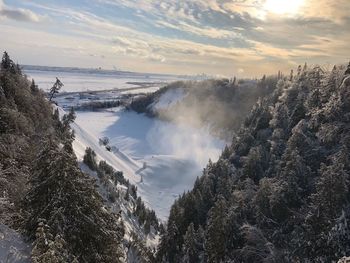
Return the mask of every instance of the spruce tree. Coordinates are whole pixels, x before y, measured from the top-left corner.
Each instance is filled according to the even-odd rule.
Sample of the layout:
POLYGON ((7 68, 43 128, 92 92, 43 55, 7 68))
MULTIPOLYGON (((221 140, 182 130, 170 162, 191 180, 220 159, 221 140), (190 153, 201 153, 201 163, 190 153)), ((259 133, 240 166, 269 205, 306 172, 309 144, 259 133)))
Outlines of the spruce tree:
POLYGON ((199 252, 197 247, 196 234, 193 223, 191 223, 187 229, 186 233, 184 237, 183 253, 184 257, 184 262, 189 263, 195 263, 199 262, 199 252))
POLYGON ((214 207, 210 210, 208 220, 206 232, 206 240, 205 245, 207 257, 209 262, 219 262, 223 261, 225 256, 226 240, 226 234, 227 224, 226 220, 227 210, 227 206, 226 202, 223 197, 219 196, 217 201, 215 203, 214 207))
POLYGON ((32 187, 28 195, 26 204, 29 208, 27 223, 27 227, 30 236, 34 237, 36 226, 36 222, 41 218, 45 219, 50 227, 53 235, 60 235, 67 243, 71 257, 75 256, 84 262, 120 262, 121 254, 120 245, 123 234, 123 230, 118 223, 118 219, 104 209, 101 198, 94 188, 92 180, 90 179, 79 170, 75 157, 63 147, 59 147, 55 141, 49 141, 37 159, 33 176, 31 181, 32 187))
POLYGON ((63 240, 59 234, 54 239, 49 227, 46 223, 46 220, 42 219, 39 219, 39 223, 36 232, 36 238, 33 244, 33 250, 32 248, 31 258, 33 263, 62 263, 70 261, 68 252, 66 248, 66 243, 64 239, 63 240))
POLYGON ((56 76, 56 80, 55 82, 51 88, 49 93, 50 95, 49 101, 51 101, 55 94, 59 93, 59 91, 64 85, 56 76))
POLYGON ((346 75, 350 75, 350 61, 349 63, 346 70, 344 74, 346 75))

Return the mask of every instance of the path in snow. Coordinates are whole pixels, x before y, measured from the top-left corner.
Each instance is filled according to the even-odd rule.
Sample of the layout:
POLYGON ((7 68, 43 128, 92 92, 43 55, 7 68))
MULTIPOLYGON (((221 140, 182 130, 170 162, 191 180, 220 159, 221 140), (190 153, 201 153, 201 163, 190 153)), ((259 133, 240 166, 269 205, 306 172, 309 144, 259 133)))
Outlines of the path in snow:
POLYGON ((105 160, 116 169, 124 172, 124 176, 137 186, 139 194, 147 205, 154 209, 160 219, 164 219, 168 216, 170 207, 177 196, 192 188, 196 177, 200 175, 209 158, 213 160, 217 159, 225 143, 214 138, 205 130, 197 130, 150 118, 140 114, 118 110, 114 112, 109 111, 97 112, 77 112, 77 118, 72 127, 76 133, 76 139, 73 145, 78 158, 82 159, 87 146, 93 147, 99 159, 105 160), (119 149, 113 153, 98 144, 101 137, 108 137, 111 145, 119 149), (143 167, 146 162, 146 168, 143 167))

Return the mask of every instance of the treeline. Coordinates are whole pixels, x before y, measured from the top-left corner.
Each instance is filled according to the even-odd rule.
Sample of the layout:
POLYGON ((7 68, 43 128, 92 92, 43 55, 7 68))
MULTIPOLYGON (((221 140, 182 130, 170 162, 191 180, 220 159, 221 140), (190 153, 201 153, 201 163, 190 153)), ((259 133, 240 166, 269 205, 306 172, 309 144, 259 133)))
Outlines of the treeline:
POLYGON ((168 221, 166 233, 161 237, 157 258, 158 262, 330 262, 334 262, 350 253, 350 194, 349 187, 350 161, 350 66, 336 66, 329 72, 317 67, 310 69, 299 67, 295 75, 280 79, 273 93, 260 100, 246 118, 231 146, 226 148, 217 163, 209 162, 202 175, 195 183, 193 190, 183 195, 173 204, 168 221))
POLYGON ((112 100, 110 101, 97 101, 87 102, 80 105, 74 107, 75 110, 83 110, 81 111, 89 110, 96 111, 102 109, 117 107, 118 107, 124 104, 119 100, 112 100))
POLYGON ((138 220, 140 226, 143 227, 145 234, 149 235, 152 226, 154 230, 157 234, 161 230, 162 226, 159 222, 154 211, 147 208, 141 198, 137 194, 137 187, 129 182, 123 175, 123 172, 119 171, 115 171, 114 168, 102 160, 97 164, 96 158, 96 154, 91 148, 87 148, 84 156, 83 161, 91 170, 96 172, 98 177, 101 182, 106 188, 108 192, 108 198, 110 202, 114 203, 123 193, 123 198, 127 201, 132 204, 132 213, 128 210, 130 219, 131 215, 135 216, 138 220), (125 191, 123 188, 118 188, 118 185, 121 185, 125 187, 125 191))
POLYGON ((104 207, 102 199, 95 189, 93 180, 81 172, 72 149, 72 143, 74 136, 69 124, 74 120, 74 112, 69 113, 60 120, 58 110, 53 113, 52 107, 45 98, 44 94, 37 88, 34 81, 30 82, 22 72, 19 66, 14 63, 5 51, 1 62, 0 77, 0 197, 5 205, 1 208, 0 223, 5 224, 28 236, 32 243, 32 261, 37 263, 58 262, 123 262, 123 254, 121 243, 124 233, 123 225, 119 218, 104 207))

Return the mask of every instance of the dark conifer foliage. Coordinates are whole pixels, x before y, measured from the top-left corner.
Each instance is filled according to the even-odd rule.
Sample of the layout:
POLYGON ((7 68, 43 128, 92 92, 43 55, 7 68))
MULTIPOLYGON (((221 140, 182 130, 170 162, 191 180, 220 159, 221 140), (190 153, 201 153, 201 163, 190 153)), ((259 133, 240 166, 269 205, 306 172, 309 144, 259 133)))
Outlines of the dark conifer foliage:
MULTIPOLYGON (((129 180, 125 179, 121 171, 115 171, 114 168, 104 161, 100 161, 98 165, 96 159, 96 153, 90 148, 86 148, 84 157, 83 161, 92 171, 96 171, 100 181, 105 185, 107 185, 108 180, 111 180, 115 186, 120 185, 126 186, 126 190, 124 200, 132 202, 133 210, 132 214, 138 219, 139 225, 143 227, 145 234, 149 235, 151 226, 152 226, 157 233, 160 229, 160 225, 154 211, 147 208, 141 198, 137 194, 137 187, 129 182, 129 180), (133 198, 130 201, 130 195, 133 198)), ((118 194, 119 196, 119 189, 117 193, 115 193, 115 188, 112 189, 114 190, 109 193, 110 201, 115 201, 115 195, 118 194)))
POLYGON ((44 94, 37 88, 34 81, 30 81, 22 73, 18 65, 13 62, 5 51, 1 64, 0 75, 0 194, 1 202, 0 215, 0 224, 6 224, 22 232, 27 233, 29 238, 33 241, 32 261, 40 263, 55 262, 122 262, 123 253, 121 249, 121 244, 124 231, 119 219, 105 208, 92 180, 80 171, 71 144, 74 138, 70 125, 76 116, 73 110, 63 117, 61 122, 58 110, 53 111, 52 107, 45 98, 44 94))
POLYGON ((56 80, 55 82, 51 88, 49 93, 50 95, 50 96, 49 100, 51 101, 55 94, 59 93, 59 91, 64 85, 56 76, 56 80))
POLYGON ((31 87, 31 83, 26 77, 22 75, 18 66, 10 59, 9 55, 5 52, 2 59, 0 70, 0 197, 6 201, 1 209, 0 218, 0 222, 9 224, 17 228, 21 217, 19 213, 21 201, 25 194, 28 187, 27 183, 30 173, 30 167, 40 144, 41 137, 45 134, 49 134, 52 124, 50 107, 45 100, 44 94, 38 90, 33 93, 31 87))
POLYGON ((217 163, 209 163, 191 191, 180 197, 172 207, 165 234, 161 238, 158 253, 158 262, 333 262, 350 253, 350 231, 348 227, 350 220, 349 164, 350 144, 350 79, 347 68, 343 66, 335 67, 329 72, 317 67, 311 69, 298 67, 297 74, 291 74, 289 78, 279 80, 273 93, 259 100, 246 119, 231 146, 226 148, 217 163))
POLYGON ((83 262, 119 262, 118 260, 122 255, 119 245, 122 239, 123 230, 118 225, 118 219, 106 211, 103 207, 101 198, 96 191, 92 180, 79 170, 75 157, 63 147, 59 147, 54 141, 48 141, 36 160, 36 164, 33 168, 33 174, 31 182, 32 187, 26 198, 26 205, 31 208, 28 211, 28 215, 27 228, 29 235, 33 236, 37 227, 37 222, 44 218, 51 229, 51 232, 54 236, 59 235, 69 244, 69 252, 83 262))

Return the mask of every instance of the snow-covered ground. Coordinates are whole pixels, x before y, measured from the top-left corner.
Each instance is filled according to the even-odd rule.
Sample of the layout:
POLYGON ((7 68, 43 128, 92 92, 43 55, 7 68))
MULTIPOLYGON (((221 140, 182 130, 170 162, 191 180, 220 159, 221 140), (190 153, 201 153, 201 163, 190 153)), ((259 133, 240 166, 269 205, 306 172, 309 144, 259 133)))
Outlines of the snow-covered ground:
POLYGON ((132 89, 121 91, 121 94, 133 94, 148 93, 152 93, 160 89, 161 87, 158 85, 154 84, 154 87, 153 85, 149 86, 143 87, 132 89))
POLYGON ((0 223, 0 262, 7 263, 27 263, 31 262, 30 257, 31 246, 27 243, 26 243, 21 235, 15 231, 4 225, 0 223))
MULTIPOLYGON (((154 210, 159 218, 163 220, 167 218, 171 206, 176 198, 185 191, 192 189, 196 177, 200 175, 209 158, 213 160, 217 159, 225 143, 211 136, 206 129, 195 129, 190 127, 149 118, 144 115, 126 111, 119 108, 93 112, 86 111, 77 113, 77 118, 72 127, 75 132, 76 138, 73 144, 77 157, 81 161, 85 152, 86 147, 90 147, 96 152, 98 159, 104 160, 116 169, 123 172, 125 177, 138 187, 138 193, 149 207, 154 210), (108 137, 113 151, 107 151, 105 147, 100 145, 98 140, 103 137, 108 137)), ((90 101, 105 101, 118 99, 128 93, 136 97, 138 93, 153 92, 160 88, 158 84, 180 79, 174 76, 131 73, 101 72, 81 70, 72 69, 72 72, 58 68, 48 70, 26 69, 25 72, 34 79, 41 89, 45 90, 50 88, 57 75, 65 85, 63 90, 71 93, 59 95, 55 100, 61 108, 61 115, 65 114, 63 110, 90 101)), ((187 95, 179 89, 165 94, 152 106, 156 109, 162 109, 170 107, 187 95)))
POLYGON ((162 110, 165 109, 169 108, 181 100, 187 95, 183 89, 179 88, 177 89, 171 89, 166 92, 167 93, 162 94, 158 101, 157 101, 152 105, 151 105, 154 111, 162 110))
POLYGON ((200 175, 209 158, 213 160, 217 159, 225 143, 213 137, 205 130, 196 130, 189 127, 181 126, 147 117, 141 114, 119 110, 113 111, 91 112, 78 112, 76 121, 73 125, 76 135, 76 140, 73 145, 78 158, 82 159, 86 146, 92 147, 97 154, 99 159, 105 160, 116 169, 124 172, 124 176, 138 187, 138 193, 149 207, 155 210, 159 218, 166 219, 174 199, 184 192, 192 188, 196 177, 200 175), (108 151, 98 143, 101 137, 108 137, 110 141, 109 146, 115 146, 113 153, 108 151))
POLYGON ((57 77, 62 81, 64 85, 62 88, 61 92, 83 92, 90 91, 113 90, 133 88, 136 88, 145 84, 154 84, 152 85, 145 85, 152 90, 163 85, 166 83, 182 79, 181 77, 177 76, 167 75, 132 73, 133 72, 103 71, 94 70, 88 71, 83 69, 70 72, 64 68, 60 69, 54 68, 30 68, 25 67, 25 72, 29 77, 34 79, 41 89, 47 91, 51 88, 57 77))

